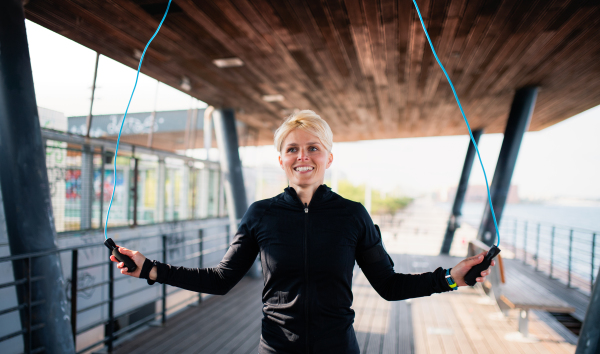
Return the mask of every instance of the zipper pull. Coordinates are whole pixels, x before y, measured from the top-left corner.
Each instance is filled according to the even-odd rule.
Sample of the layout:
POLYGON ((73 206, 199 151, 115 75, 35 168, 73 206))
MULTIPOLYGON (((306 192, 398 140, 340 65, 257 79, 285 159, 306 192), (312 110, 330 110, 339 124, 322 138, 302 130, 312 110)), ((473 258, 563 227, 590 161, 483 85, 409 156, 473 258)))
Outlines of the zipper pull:
POLYGON ((308 207, 306 203, 304 204, 305 208, 304 209, 305 213, 308 213, 308 207))

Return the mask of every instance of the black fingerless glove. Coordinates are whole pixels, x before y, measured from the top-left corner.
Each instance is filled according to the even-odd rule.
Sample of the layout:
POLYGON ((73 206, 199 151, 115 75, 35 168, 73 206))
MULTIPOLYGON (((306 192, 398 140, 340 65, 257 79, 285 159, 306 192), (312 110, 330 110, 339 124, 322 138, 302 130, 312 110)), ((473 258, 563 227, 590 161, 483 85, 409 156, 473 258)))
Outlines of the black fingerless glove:
POLYGON ((151 281, 149 277, 151 269, 155 266, 156 261, 152 261, 147 258, 146 258, 142 267, 140 274, 140 278, 147 279, 148 285, 152 285, 156 282, 152 280, 151 281))

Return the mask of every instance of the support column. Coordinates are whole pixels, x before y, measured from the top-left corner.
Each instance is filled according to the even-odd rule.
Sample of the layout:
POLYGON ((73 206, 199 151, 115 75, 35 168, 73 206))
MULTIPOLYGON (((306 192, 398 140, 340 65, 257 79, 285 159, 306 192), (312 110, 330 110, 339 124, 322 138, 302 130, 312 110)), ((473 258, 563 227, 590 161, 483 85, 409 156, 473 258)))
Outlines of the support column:
POLYGON ((93 152, 91 146, 84 144, 81 157, 81 179, 82 183, 81 188, 80 221, 80 230, 87 230, 92 228, 92 206, 94 193, 93 192, 93 177, 94 173, 93 164, 93 152))
MULTIPOLYGON (((451 246, 456 229, 460 227, 460 218, 462 214, 461 211, 468 184, 468 182, 476 153, 475 147, 469 138, 469 143, 467 152, 456 194, 451 214, 440 253, 443 254, 449 254, 451 246)), ((479 144, 479 140, 484 130, 473 131, 473 137, 476 143, 479 144)))
MULTIPOLYGON (((0 186, 3 196, 2 200, 6 219, 6 227, 12 255, 57 250, 56 241, 47 171, 39 121, 27 41, 22 0, 0 0, 0 159, 2 166, 0 170, 0 186)), ((62 274, 60 259, 57 254, 32 258, 29 269, 24 261, 18 260, 13 262, 14 279, 26 279, 30 270, 32 277, 42 276, 41 280, 16 286, 19 304, 26 306, 29 293, 32 301, 46 300, 42 304, 20 310, 21 325, 25 328, 44 323, 44 326, 31 332, 31 343, 25 332, 25 352, 43 347, 45 353, 74 353, 73 336, 71 332, 69 306, 66 301, 65 284, 62 274)))
POLYGON ((165 218, 164 219, 165 209, 165 199, 166 167, 164 158, 160 158, 158 166, 157 191, 157 207, 156 205, 157 214, 155 218, 155 222, 164 222, 165 218))
POLYGON ((600 350, 600 287, 598 279, 600 278, 600 269, 595 281, 584 321, 580 332, 576 350, 576 354, 597 354, 600 350))
POLYGON ((214 111, 214 124, 219 151, 220 156, 221 168, 224 178, 224 185, 228 211, 233 224, 238 225, 234 221, 241 218, 248 208, 246 197, 242 171, 242 167, 239 155, 237 129, 236 131, 234 109, 219 109, 214 111))
MULTIPOLYGON (((491 198, 498 224, 499 226, 502 214, 504 208, 521 143, 524 135, 527 130, 533 112, 538 91, 538 87, 525 87, 516 91, 508 118, 503 141, 500 152, 494 175, 490 188, 491 198)), ((489 201, 486 205, 477 238, 490 246, 493 245, 496 239, 496 232, 489 204, 489 201)))

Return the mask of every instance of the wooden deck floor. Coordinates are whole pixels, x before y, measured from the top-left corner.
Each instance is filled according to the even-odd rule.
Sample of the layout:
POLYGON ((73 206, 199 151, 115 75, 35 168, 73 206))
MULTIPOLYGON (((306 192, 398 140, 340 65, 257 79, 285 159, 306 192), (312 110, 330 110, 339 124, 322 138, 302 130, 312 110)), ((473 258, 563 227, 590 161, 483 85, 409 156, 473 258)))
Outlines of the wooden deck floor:
MULTIPOLYGON (((355 329, 362 353, 432 353, 573 353, 576 348, 533 313, 530 324, 530 333, 538 340, 530 341, 520 339, 516 333, 518 328, 516 311, 505 318, 493 302, 476 288, 461 288, 456 292, 397 302, 388 302, 380 298, 357 267, 354 280, 353 289, 355 297, 354 308, 356 312, 355 329)), ((164 327, 153 327, 117 347, 116 353, 256 353, 260 334, 262 280, 245 278, 228 295, 212 297, 199 306, 189 308, 170 318, 164 327)), ((439 266, 448 267, 455 265, 460 257, 394 254, 395 269, 400 272, 418 273, 434 269, 439 266)), ((520 272, 516 263, 509 272, 520 272)))

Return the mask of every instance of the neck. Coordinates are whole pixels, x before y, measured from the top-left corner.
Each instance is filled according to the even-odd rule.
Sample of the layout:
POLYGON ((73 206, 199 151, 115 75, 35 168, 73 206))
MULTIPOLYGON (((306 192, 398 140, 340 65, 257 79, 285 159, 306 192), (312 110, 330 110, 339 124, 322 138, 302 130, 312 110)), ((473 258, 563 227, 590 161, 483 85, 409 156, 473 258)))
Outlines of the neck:
POLYGON ((290 187, 294 188, 296 192, 302 203, 308 205, 310 202, 314 194, 320 185, 322 185, 322 180, 321 183, 316 183, 312 185, 302 185, 304 186, 297 185, 290 183, 290 187))

